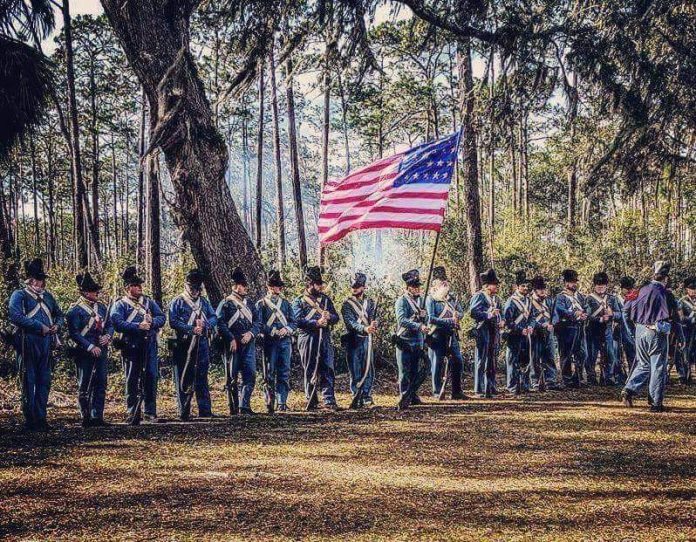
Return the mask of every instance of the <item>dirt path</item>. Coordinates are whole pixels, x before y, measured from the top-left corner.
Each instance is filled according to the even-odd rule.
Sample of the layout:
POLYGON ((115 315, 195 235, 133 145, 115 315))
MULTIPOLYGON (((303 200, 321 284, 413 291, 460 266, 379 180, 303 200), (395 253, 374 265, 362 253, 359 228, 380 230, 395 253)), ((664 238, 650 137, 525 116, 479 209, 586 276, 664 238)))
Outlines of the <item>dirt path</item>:
MULTIPOLYGON (((629 412, 616 401, 616 390, 585 390, 531 396, 521 400, 474 400, 463 403, 432 403, 403 414, 383 406, 364 412, 306 413, 143 426, 135 429, 121 425, 84 431, 77 425, 75 408, 53 408, 55 430, 47 435, 22 434, 15 415, 0 417, 0 539, 129 540, 366 540, 696 540, 696 397, 693 388, 672 387, 669 402, 672 412, 651 416, 643 404, 629 412)), ((109 416, 121 418, 121 405, 111 404, 109 416)), ((394 397, 379 396, 378 404, 393 405, 394 397)))

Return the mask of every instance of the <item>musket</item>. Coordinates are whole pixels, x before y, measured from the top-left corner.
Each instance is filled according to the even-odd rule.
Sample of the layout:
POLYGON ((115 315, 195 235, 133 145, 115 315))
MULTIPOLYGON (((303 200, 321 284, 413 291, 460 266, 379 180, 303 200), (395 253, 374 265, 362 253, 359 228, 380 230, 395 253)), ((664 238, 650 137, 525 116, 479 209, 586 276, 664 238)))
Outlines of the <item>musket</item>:
MULTIPOLYGON (((349 409, 355 409, 363 405, 363 392, 366 381, 373 367, 373 334, 368 334, 368 345, 366 353, 365 366, 364 372, 356 387, 357 387, 356 393, 352 400, 349 409)), ((377 317, 379 306, 376 302, 374 314, 375 314, 373 321, 377 322, 378 321, 377 317)))
MULTIPOLYGON (((453 330, 448 340, 448 345, 446 353, 444 368, 444 372, 443 376, 442 385, 438 394, 438 400, 443 400, 445 396, 447 381, 449 377, 449 366, 451 362, 450 358, 452 354, 452 344, 454 335, 458 330, 458 324, 453 330)), ((456 316, 457 306, 459 305, 458 298, 454 297, 454 310, 456 316)))
MULTIPOLYGON (((138 384, 138 399, 134 411, 135 412, 134 417, 139 418, 141 417, 141 409, 145 399, 145 380, 147 372, 147 362, 148 346, 150 335, 149 330, 145 330, 144 335, 144 349, 140 357, 140 376, 138 384)), ((150 309, 148 304, 143 321, 151 322, 152 320, 150 309)))
POLYGON ((232 341, 228 347, 224 347, 225 349, 222 355, 225 371, 226 384, 225 388, 230 416, 238 414, 239 410, 238 385, 236 373, 234 379, 232 378, 234 359, 236 352, 231 352, 233 344, 232 341), (231 354, 231 358, 228 358, 228 349, 231 354))
MULTIPOLYGON (((270 378, 270 369, 267 365, 268 361, 265 354, 265 344, 261 344, 261 356, 263 377, 264 397, 268 413, 273 414, 275 410, 275 396, 273 383, 270 378)), ((265 336, 260 335, 265 340, 265 336)))

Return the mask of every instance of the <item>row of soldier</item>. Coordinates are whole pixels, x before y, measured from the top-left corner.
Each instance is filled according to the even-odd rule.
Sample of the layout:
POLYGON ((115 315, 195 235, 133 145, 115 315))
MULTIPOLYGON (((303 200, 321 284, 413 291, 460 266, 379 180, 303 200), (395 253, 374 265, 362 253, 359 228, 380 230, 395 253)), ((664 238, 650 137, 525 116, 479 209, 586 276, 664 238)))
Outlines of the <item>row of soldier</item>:
MULTIPOLYGON (((330 330, 340 319, 329 296, 324 293, 324 282, 318 266, 305 269, 305 292, 291 303, 283 297, 284 282, 277 270, 268 273, 268 294, 255 303, 248 299, 248 280, 239 268, 232 273, 233 291, 214 309, 202 293, 205 276, 196 269, 187 274, 184 291, 169 304, 169 323, 176 334, 170 345, 173 355, 173 373, 179 417, 188 420, 194 395, 200 417, 213 417, 208 378, 213 334, 220 338, 226 377, 227 397, 231 413, 253 414, 251 400, 256 380, 257 342, 262 342, 265 401, 269 411, 288 411, 292 341, 295 336, 303 368, 307 410, 318 408, 320 396, 326 409, 338 409, 334 391, 334 352, 330 330)), ((471 298, 469 313, 476 324, 469 332, 475 341, 474 394, 483 397, 496 396, 496 362, 503 339, 506 343, 507 391, 512 394, 558 387, 578 387, 583 380, 588 384, 622 384, 635 373, 636 345, 635 326, 627 308, 640 296, 631 277, 621 279, 621 294, 609 295, 607 273, 595 274, 593 291, 586 296, 578 292, 578 274, 572 270, 562 272, 564 288, 559 295, 549 296, 544 277, 527 278, 524 273, 517 274, 515 290, 503 307, 497 295, 499 281, 494 269, 481 274, 482 289, 471 298), (561 379, 557 379, 555 348, 560 354, 561 379)), ((79 389, 78 401, 83 425, 104 425, 104 403, 107 374, 107 351, 111 345, 120 351, 126 376, 127 423, 137 425, 143 420, 157 423, 158 333, 168 320, 156 302, 143 294, 142 280, 133 266, 122 272, 124 295, 107 306, 98 300, 101 287, 86 271, 76 277, 80 298, 67 312, 68 352, 76 361, 79 389)), ((443 400, 447 383, 451 379, 451 399, 467 399, 462 390, 463 359, 458 340, 464 310, 451 291, 444 267, 433 268, 431 294, 422 300, 419 271, 414 269, 402 275, 406 290, 395 304, 397 331, 390 337, 396 347, 400 410, 421 402, 418 389, 430 374, 434 396, 443 400)), ((52 352, 64 322, 63 312, 45 286, 47 277, 40 259, 25 263, 26 287, 12 293, 9 314, 14 330, 9 339, 16 350, 22 382, 22 409, 28 429, 46 430, 46 408, 51 378, 52 352)), ((351 282, 352 295, 343 303, 341 312, 347 332, 341 339, 346 351, 354 406, 371 405, 374 376, 372 341, 378 329, 376 303, 366 295, 366 275, 357 272, 351 282)), ((660 316, 664 321, 677 321, 676 362, 682 380, 688 380, 695 357, 696 280, 688 279, 681 303, 665 288, 667 313, 660 316)), ((656 410, 662 408, 663 389, 651 381, 650 396, 656 410)), ((645 382, 636 387, 623 390, 627 403, 645 382)), ((658 268, 653 279, 669 274, 658 268)))

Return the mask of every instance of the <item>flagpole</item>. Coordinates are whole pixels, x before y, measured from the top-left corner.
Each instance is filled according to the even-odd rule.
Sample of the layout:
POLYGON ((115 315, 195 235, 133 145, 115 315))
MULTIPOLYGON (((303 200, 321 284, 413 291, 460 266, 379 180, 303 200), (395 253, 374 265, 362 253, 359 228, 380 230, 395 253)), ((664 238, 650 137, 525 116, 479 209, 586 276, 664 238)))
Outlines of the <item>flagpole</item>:
POLYGON ((422 299, 425 300, 429 292, 430 284, 431 284, 431 280, 437 249, 439 245, 440 234, 440 230, 437 230, 434 245, 431 257, 426 283, 424 294, 422 299))

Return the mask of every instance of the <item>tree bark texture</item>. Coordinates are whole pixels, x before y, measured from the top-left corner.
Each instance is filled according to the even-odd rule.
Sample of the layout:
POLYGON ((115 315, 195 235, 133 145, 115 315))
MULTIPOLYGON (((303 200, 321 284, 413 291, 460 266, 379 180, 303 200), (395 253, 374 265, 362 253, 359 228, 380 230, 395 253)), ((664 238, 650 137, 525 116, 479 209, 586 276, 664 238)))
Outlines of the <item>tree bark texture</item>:
POLYGON ((190 50, 190 18, 199 2, 195 0, 145 0, 124 2, 120 0, 101 0, 105 11, 126 54, 130 65, 144 88, 154 120, 154 129, 147 153, 157 147, 163 152, 175 193, 172 210, 175 222, 182 231, 184 240, 189 243, 197 266, 205 273, 207 290, 212 302, 217 303, 232 287, 231 272, 237 264, 248 274, 252 295, 260 294, 265 283, 265 276, 260 258, 242 224, 225 181, 228 153, 224 140, 215 127, 212 111, 190 50))

